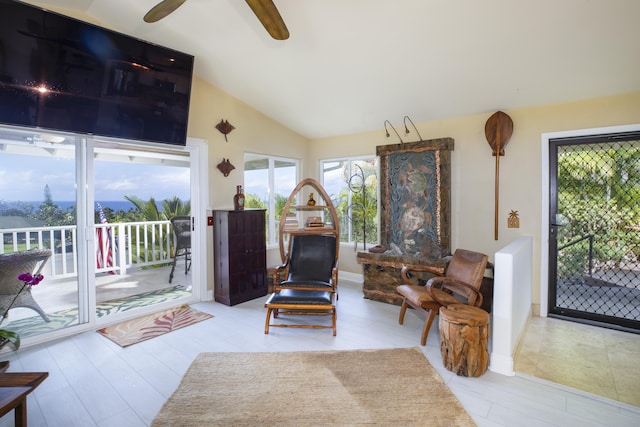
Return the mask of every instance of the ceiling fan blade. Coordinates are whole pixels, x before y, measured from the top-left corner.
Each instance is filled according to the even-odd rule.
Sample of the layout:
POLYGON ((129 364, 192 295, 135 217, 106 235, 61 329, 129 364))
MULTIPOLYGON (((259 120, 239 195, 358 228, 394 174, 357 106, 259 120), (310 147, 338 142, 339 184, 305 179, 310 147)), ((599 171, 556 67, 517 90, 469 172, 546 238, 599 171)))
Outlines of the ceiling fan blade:
POLYGON ((187 0, 163 0, 155 6, 150 10, 147 13, 144 17, 143 20, 148 23, 153 23, 159 21, 173 12, 187 0))
POLYGON ((289 32, 280 14, 272 0, 245 0, 270 35, 277 40, 285 40, 289 38, 289 32))

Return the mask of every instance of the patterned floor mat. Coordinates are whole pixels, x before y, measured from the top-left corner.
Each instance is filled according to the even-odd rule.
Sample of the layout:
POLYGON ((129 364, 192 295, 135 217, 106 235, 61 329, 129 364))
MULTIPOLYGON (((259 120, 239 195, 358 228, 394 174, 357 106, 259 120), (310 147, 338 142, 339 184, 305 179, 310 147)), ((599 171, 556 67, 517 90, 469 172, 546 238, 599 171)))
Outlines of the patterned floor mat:
MULTIPOLYGON (((191 291, 181 286, 172 287, 144 293, 128 297, 98 303, 96 309, 98 317, 104 317, 115 313, 122 312, 137 308, 151 305, 191 295, 191 291)), ((51 322, 46 322, 38 315, 32 317, 21 319, 4 324, 1 328, 13 331, 18 333, 22 339, 71 326, 78 325, 78 308, 73 308, 48 314, 51 322)))
POLYGON ((100 329, 97 332, 124 348, 125 347, 186 327, 213 317, 213 315, 193 309, 187 305, 182 306, 129 320, 110 326, 100 329))

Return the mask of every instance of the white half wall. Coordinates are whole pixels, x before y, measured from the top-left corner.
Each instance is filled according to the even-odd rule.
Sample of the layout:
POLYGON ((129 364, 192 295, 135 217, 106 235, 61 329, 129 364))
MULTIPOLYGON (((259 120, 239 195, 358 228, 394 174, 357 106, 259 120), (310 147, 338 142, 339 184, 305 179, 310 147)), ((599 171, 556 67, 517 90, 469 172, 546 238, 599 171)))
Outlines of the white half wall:
POLYGON ((524 332, 527 321, 531 314, 532 290, 533 237, 529 236, 523 236, 496 252, 494 259, 494 282, 492 316, 492 349, 489 369, 494 372, 511 376, 515 375, 514 366, 514 357, 516 349, 524 332))

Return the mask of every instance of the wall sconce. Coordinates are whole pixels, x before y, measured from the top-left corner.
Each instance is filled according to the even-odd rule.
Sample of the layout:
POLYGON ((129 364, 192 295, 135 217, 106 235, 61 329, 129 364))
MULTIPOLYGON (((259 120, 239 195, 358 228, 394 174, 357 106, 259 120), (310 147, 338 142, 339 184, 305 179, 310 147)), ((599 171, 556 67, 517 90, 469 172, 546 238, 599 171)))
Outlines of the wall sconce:
POLYGON ((396 130, 391 123, 387 120, 385 120, 384 125, 386 136, 388 139, 390 136, 390 134, 387 128, 387 123, 391 127, 398 137, 401 143, 405 143, 404 142, 397 131, 396 130))
POLYGON ((230 173, 231 171, 235 169, 235 167, 230 163, 229 159, 227 159, 223 158, 223 159, 217 166, 217 167, 223 174, 226 178, 230 173))
POLYGON ((419 137, 420 138, 419 141, 423 141, 423 139, 412 120, 407 116, 405 116, 404 119, 405 130, 405 134, 409 134, 410 132, 407 126, 407 119, 411 123, 415 131, 419 137))
POLYGON ((227 135, 236 128, 226 120, 222 120, 214 127, 218 130, 225 136, 225 141, 227 141, 228 143, 227 135))

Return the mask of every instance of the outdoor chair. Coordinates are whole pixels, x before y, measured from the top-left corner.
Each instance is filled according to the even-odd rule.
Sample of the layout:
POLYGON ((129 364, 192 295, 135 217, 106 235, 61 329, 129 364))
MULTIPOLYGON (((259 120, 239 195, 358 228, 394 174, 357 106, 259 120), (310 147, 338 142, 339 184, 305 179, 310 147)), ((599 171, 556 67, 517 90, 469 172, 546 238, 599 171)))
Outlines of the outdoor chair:
POLYGON ((433 271, 430 267, 415 265, 411 266, 403 265, 401 274, 404 284, 397 287, 397 291, 403 298, 398 323, 403 324, 406 311, 409 306, 426 317, 421 339, 421 345, 425 345, 431 325, 440 308, 462 303, 479 307, 482 303, 482 296, 480 288, 488 260, 487 255, 463 249, 457 249, 448 265, 444 276, 429 279, 425 285, 416 284, 412 279, 410 271, 433 271))
POLYGON ((185 264, 185 275, 187 274, 191 266, 191 216, 174 216, 170 221, 172 225, 174 238, 174 249, 172 269, 171 270, 169 279, 169 283, 171 283, 173 278, 177 260, 180 256, 184 256, 185 264))
POLYGON ((23 287, 24 283, 18 280, 18 276, 23 273, 39 274, 44 266, 51 256, 51 250, 32 249, 30 250, 5 254, 0 254, 0 314, 4 314, 9 307, 14 308, 18 307, 29 308, 37 312, 46 322, 50 321, 48 316, 35 300, 32 295, 30 286, 23 287))

